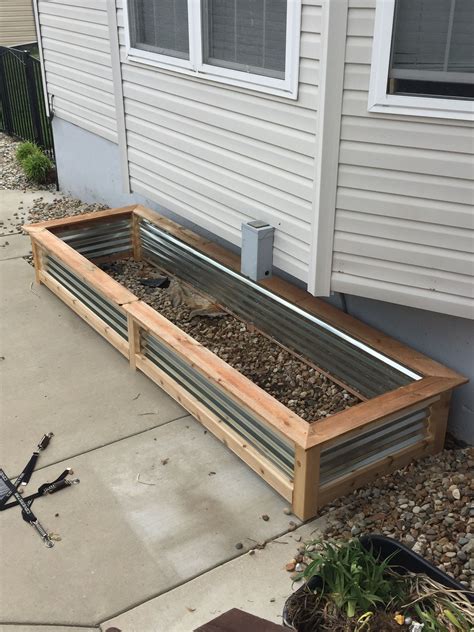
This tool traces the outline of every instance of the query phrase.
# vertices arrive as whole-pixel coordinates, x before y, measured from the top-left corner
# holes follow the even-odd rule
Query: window
[[[125,13],[128,59],[133,62],[146,63],[187,74],[293,98],[297,97],[301,0],[128,0],[125,4]]]
[[[369,95],[369,111],[414,114],[472,120],[474,116],[474,0],[377,0],[371,79]]]
[[[189,44],[187,0],[164,0],[157,2],[150,0],[136,0],[130,3],[130,21],[132,26],[130,35],[132,47],[181,59],[189,59]]]

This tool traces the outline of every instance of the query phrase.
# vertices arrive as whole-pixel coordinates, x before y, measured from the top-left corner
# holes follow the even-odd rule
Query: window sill
[[[289,80],[279,80],[260,75],[250,74],[214,66],[205,66],[203,70],[195,70],[188,61],[178,65],[173,58],[172,63],[156,59],[155,55],[148,55],[142,51],[130,51],[127,56],[126,61],[134,65],[152,67],[158,70],[165,70],[173,73],[220,84],[242,88],[252,91],[294,100],[298,99],[298,84],[296,80],[292,86]]]
[[[474,121],[474,103],[470,101],[429,98],[425,97],[392,95],[383,95],[385,96],[371,101],[369,96],[368,112],[377,113],[401,115],[438,118],[469,121]]]

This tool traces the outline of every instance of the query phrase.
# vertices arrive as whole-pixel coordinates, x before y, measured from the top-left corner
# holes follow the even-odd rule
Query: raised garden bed
[[[303,520],[312,517],[326,502],[416,458],[442,449],[452,388],[466,382],[465,378],[276,277],[257,284],[240,275],[239,257],[139,205],[25,226],[31,237],[37,280],[48,287],[130,360],[130,364],[160,385],[292,504],[294,513]],[[137,274],[150,275],[150,266],[207,297],[230,316],[191,318],[189,311],[172,309],[157,289],[148,295],[139,289]],[[230,345],[221,341],[237,331],[243,335],[241,345],[249,351],[236,359]],[[255,352],[253,362],[245,361],[252,344]],[[112,278],[113,274],[141,296],[138,296]],[[139,298],[148,298],[165,316]],[[122,260],[120,268],[109,264]]]

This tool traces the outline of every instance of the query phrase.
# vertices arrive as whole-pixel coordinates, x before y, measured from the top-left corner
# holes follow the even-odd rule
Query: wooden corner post
[[[320,463],[320,446],[315,446],[307,450],[302,447],[297,445],[295,451],[295,463],[293,495],[292,510],[295,515],[302,520],[307,520],[314,517],[318,511],[319,491]]]
[[[142,257],[142,251],[140,235],[139,231],[140,225],[140,216],[133,212],[132,211],[131,220],[132,248],[133,248],[133,257],[135,261],[141,261]]]
[[[127,313],[128,336],[129,342],[129,357],[130,367],[132,370],[136,370],[136,360],[137,354],[139,354],[141,350],[140,335],[140,328],[137,322],[130,313]]]
[[[37,284],[41,284],[40,273],[43,266],[42,263],[42,252],[32,234],[30,235],[33,260],[34,264],[35,276],[35,281]]]
[[[431,404],[428,422],[428,431],[432,446],[432,452],[435,453],[441,451],[444,445],[449,413],[452,389],[441,394],[439,400]]]

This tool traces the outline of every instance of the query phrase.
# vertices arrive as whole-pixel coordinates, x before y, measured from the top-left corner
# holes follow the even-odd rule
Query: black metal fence
[[[0,130],[17,138],[34,142],[43,149],[48,156],[54,160],[54,149],[52,128],[50,120],[47,114],[44,96],[40,61],[26,50],[21,50],[13,48],[0,47]]]

